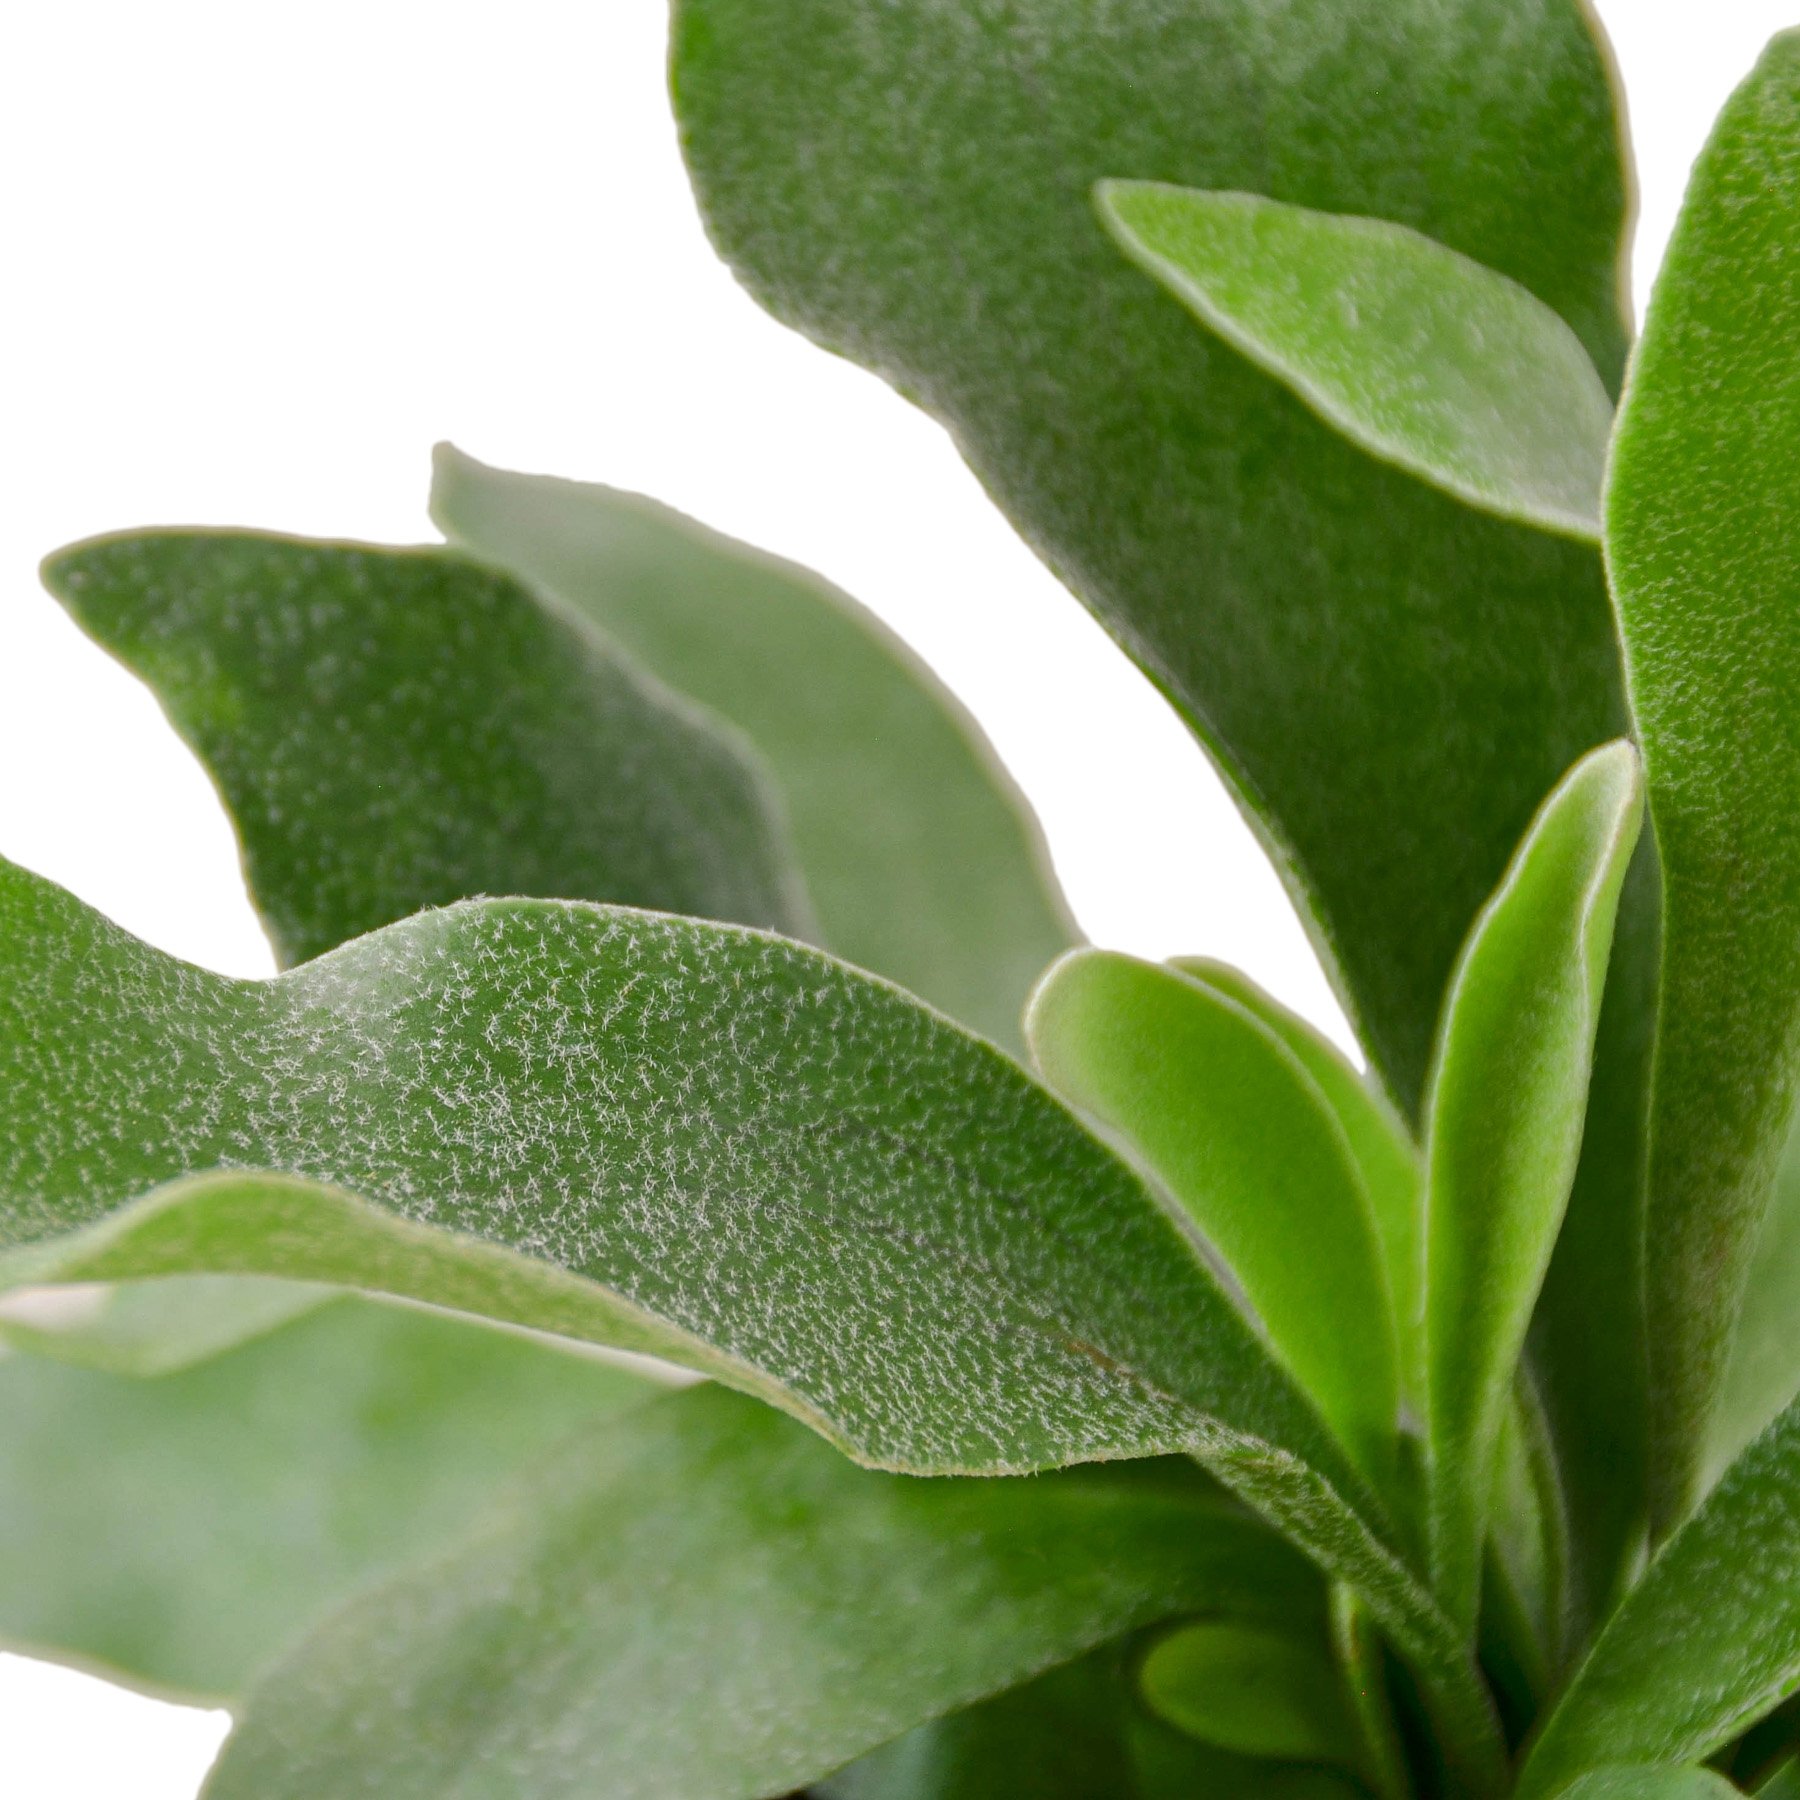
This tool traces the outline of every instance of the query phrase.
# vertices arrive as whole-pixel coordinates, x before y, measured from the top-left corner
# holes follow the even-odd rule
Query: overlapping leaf
[[[1524,1771],[1520,1800],[1554,1796],[1580,1771],[1603,1764],[1674,1764],[1705,1758],[1800,1687],[1800,1411],[1792,1406],[1734,1463],[1694,1515],[1668,1542],[1605,1628],[1553,1712]]]
[[[19,1353],[0,1359],[0,1637],[34,1654],[73,1659],[157,1691],[230,1703],[291,1638],[361,1580],[461,1535],[511,1476],[563,1437],[662,1390],[642,1376],[511,1334],[409,1309],[339,1297],[309,1316],[193,1369],[148,1380],[102,1374]]]
[[[1026,1026],[1034,1057],[1053,1088],[1124,1136],[1187,1211],[1230,1269],[1284,1360],[1375,1481],[1393,1474],[1398,1392],[1393,1314],[1371,1210],[1345,1134],[1306,1068],[1267,1025],[1235,1000],[1179,971],[1100,951],[1081,951],[1054,965],[1033,1000]]]
[[[1292,1552],[1241,1513],[1192,1492],[1194,1478],[1154,1470],[1080,1471],[1030,1482],[919,1481],[858,1470],[778,1413],[708,1387],[634,1414],[537,1473],[511,1506],[458,1547],[352,1602],[280,1663],[253,1696],[206,1789],[210,1800],[375,1796],[607,1796],[622,1800],[754,1800],[816,1778],[910,1726],[1022,1680],[1123,1631],[1178,1610],[1266,1618],[1318,1609],[1318,1582]]]
[[[1272,998],[1241,971],[1211,958],[1175,958],[1173,966],[1247,1009],[1279,1038],[1309,1075],[1337,1119],[1359,1171],[1373,1217],[1393,1306],[1404,1388],[1422,1413],[1424,1251],[1422,1173],[1419,1150],[1389,1103],[1314,1026]]]
[[[753,749],[633,668],[591,628],[508,578],[447,551],[375,549],[237,533],[165,533],[99,539],[50,558],[45,580],[85,628],[150,684],[219,784],[240,834],[249,884],[282,963],[300,962],[427,906],[488,893],[605,900],[804,933],[811,927],[777,803]]]
[[[1607,544],[1664,881],[1663,961],[1652,1117],[1647,1268],[1657,1516],[1666,1530],[1690,1500],[1728,1353],[1729,1329],[1791,1111],[1800,1051],[1800,714],[1800,511],[1791,463],[1800,443],[1800,376],[1791,351],[1800,327],[1800,268],[1791,251],[1800,213],[1800,36],[1780,37],[1726,109],[1700,161],[1652,301],[1620,424],[1606,511]]]
[[[1272,10],[1258,0],[1125,0],[1098,17],[1086,0],[893,0],[680,0],[675,9],[674,82],[690,167],[715,240],[758,297],[784,320],[877,370],[947,423],[1000,506],[1165,690],[1224,765],[1307,909],[1382,1072],[1409,1107],[1422,1087],[1439,999],[1459,943],[1542,795],[1580,753],[1623,729],[1616,649],[1597,559],[1589,548],[1486,517],[1369,456],[1189,316],[1109,244],[1091,205],[1095,183],[1112,178],[1256,192],[1288,203],[1403,223],[1512,279],[1567,320],[1609,382],[1623,360],[1619,265],[1625,197],[1615,103],[1585,9],[1570,0],[1352,0]]]
[[[1076,937],[1033,818],[972,719],[913,654],[859,604],[811,573],[723,537],[648,499],[608,488],[501,472],[441,445],[435,456],[432,514],[452,540],[568,601],[665,681],[740,727],[763,754],[778,785],[825,946],[857,965],[888,977],[1001,1043],[1016,1045],[1025,997],[1042,969]]]
[[[1565,321],[1520,285],[1416,232],[1385,220],[1310,211],[1251,194],[1204,192],[1155,183],[1111,182],[1099,190],[1100,209],[1127,253],[1161,280],[1221,336],[1279,379],[1355,443],[1468,502],[1508,518],[1597,543],[1601,486],[1614,406],[1586,351]]]
[[[1003,1471],[1176,1448],[1192,1450],[1325,1565],[1356,1585],[1415,1668],[1477,1788],[1494,1777],[1497,1740],[1464,1648],[1392,1549],[1387,1527],[1312,1412],[1208,1275],[1195,1247],[1133,1175],[1003,1055],[891,987],[792,942],[737,929],[573,903],[495,901],[422,914],[263,984],[228,981],[161,957],[37,877],[0,870],[0,1198],[11,1280],[88,1279],[220,1269],[362,1284],[674,1356],[776,1400],[872,1463],[929,1471]],[[220,1165],[286,1173],[205,1177],[131,1204],[161,1182]]]
[[[1427,1367],[1434,1581],[1452,1616],[1474,1624],[1485,1516],[1505,1412],[1534,1303],[1559,1229],[1579,1158],[1593,1050],[1619,895],[1643,815],[1640,770],[1634,749],[1619,743],[1594,752],[1575,767],[1543,806],[1496,895],[1475,926],[1450,990],[1427,1110]]]

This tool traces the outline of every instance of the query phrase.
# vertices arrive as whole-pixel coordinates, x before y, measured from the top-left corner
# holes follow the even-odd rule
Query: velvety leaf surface
[[[1226,769],[1306,910],[1383,1074],[1410,1109],[1423,1085],[1439,1000],[1459,943],[1542,795],[1580,753],[1624,728],[1610,611],[1592,550],[1483,515],[1367,455],[1191,317],[1110,244],[1092,206],[1094,184],[1109,177],[1261,193],[1291,204],[1403,223],[1512,278],[1568,320],[1609,382],[1622,364],[1619,257],[1624,211],[1618,121],[1603,59],[1576,0],[1328,0],[1274,9],[1259,0],[1121,0],[1098,14],[1088,0],[679,0],[673,74],[689,162],[715,241],[755,294],[783,320],[876,370],[943,421],[1008,516],[1168,694]]]
[[[360,1580],[462,1534],[514,1473],[566,1435],[662,1390],[644,1377],[519,1336],[411,1309],[342,1298],[266,1337],[185,1372],[148,1380],[98,1373],[19,1353],[0,1358],[0,1638],[33,1654],[77,1661],[118,1679],[191,1698],[231,1702],[277,1650]]]
[[[1140,1677],[1146,1702],[1160,1716],[1200,1740],[1252,1757],[1355,1765],[1360,1746],[1324,1631],[1214,1620],[1178,1628],[1156,1644],[1144,1659]]]
[[[1025,998],[1042,969],[1077,937],[1034,819],[972,718],[916,657],[866,609],[813,573],[722,536],[651,500],[609,488],[497,471],[444,445],[435,452],[432,514],[450,539],[571,603],[661,678],[740,727],[763,754],[778,784],[825,946],[857,965],[888,977],[997,1041],[1016,1046]]]
[[[175,1373],[272,1331],[334,1298],[336,1290],[319,1284],[248,1276],[190,1275],[83,1288],[24,1289],[0,1295],[0,1342],[66,1362],[115,1374],[145,1377]]]
[[[1666,1544],[1601,1634],[1545,1728],[1521,1782],[1521,1800],[1556,1794],[1574,1773],[1602,1763],[1679,1763],[1706,1757],[1800,1686],[1800,1407],[1791,1407],[1734,1463],[1697,1511]]]
[[[282,963],[301,962],[426,906],[490,893],[604,900],[806,933],[810,923],[777,804],[752,748],[634,669],[585,622],[547,604],[512,579],[446,551],[367,548],[239,533],[162,532],[93,540],[49,559],[44,578],[83,628],[148,682],[217,782],[237,824],[251,890]]]
[[[1710,1429],[1706,1472],[1709,1483],[1800,1391],[1800,1123],[1791,1129],[1771,1198],[1760,1225],[1734,1333],[1723,1392]]]
[[[579,904],[519,901],[462,904],[404,922],[267,982],[233,982],[162,957],[38,877],[0,867],[0,1089],[9,1103],[0,1150],[0,1283],[232,1270],[369,1286],[674,1357],[782,1404],[870,1463],[933,1472],[1002,1472],[1173,1449],[1190,1451],[1361,1593],[1416,1671],[1475,1792],[1495,1776],[1498,1741],[1464,1646],[1391,1547],[1387,1525],[1314,1414],[1215,1284],[1188,1235],[1132,1173],[1008,1059],[899,991],[793,942],[728,927]],[[174,1179],[222,1164],[286,1172]]]
[[[1800,266],[1792,252],[1800,217],[1800,35],[1781,36],[1726,108],[1699,163],[1653,298],[1621,421],[1606,510],[1607,542],[1664,881],[1662,989],[1651,1129],[1648,1284],[1657,1519],[1666,1530],[1690,1500],[1728,1353],[1730,1326],[1788,1124],[1800,1054],[1800,673],[1800,500],[1791,465],[1800,444]]]
[[[1614,405],[1583,345],[1563,319],[1519,284],[1406,227],[1382,220],[1290,207],[1254,194],[1205,192],[1154,183],[1110,182],[1098,191],[1100,211],[1127,254],[1172,290],[1197,316],[1364,449],[1476,506],[1520,522],[1598,542],[1601,488]]]
[[[1393,1306],[1403,1385],[1423,1414],[1423,1177],[1420,1153],[1399,1117],[1374,1083],[1363,1078],[1336,1046],[1310,1023],[1275,1000],[1240,970],[1210,958],[1174,958],[1172,966],[1243,1006],[1274,1033],[1302,1065],[1337,1118],[1361,1176],[1372,1214]]]
[[[1452,981],[1427,1108],[1427,1333],[1433,1572],[1436,1589],[1454,1618],[1475,1621],[1486,1508],[1504,1416],[1534,1303],[1562,1220],[1580,1151],[1594,1044],[1618,898],[1643,815],[1641,774],[1635,750],[1622,742],[1594,752],[1575,767],[1545,803],[1494,898],[1476,923]]]
[[[859,1470],[789,1420],[742,1397],[707,1387],[640,1411],[538,1472],[510,1506],[461,1545],[353,1601],[272,1670],[253,1696],[206,1789],[209,1799],[439,1795],[729,1800],[786,1792],[918,1722],[1028,1677],[1117,1633],[1181,1609],[1263,1617],[1319,1604],[1317,1584],[1301,1561],[1260,1527],[1160,1470],[1081,1471],[1027,1482],[922,1481]]]
[[[1378,1482],[1392,1473],[1399,1400],[1392,1310],[1369,1204],[1345,1135],[1312,1078],[1275,1032],[1235,1000],[1173,969],[1102,951],[1076,951],[1052,967],[1032,1000],[1026,1029],[1035,1060],[1053,1089],[1121,1134],[1187,1211],[1229,1268],[1280,1355],[1336,1428],[1364,1471]]]
[[[624,1309],[737,1363],[872,1459],[931,1469],[1003,1469],[1171,1447],[1231,1423],[1334,1466],[1322,1432],[1217,1288],[1181,1230],[1129,1171],[1009,1060],[892,988],[789,941],[730,928],[574,903],[476,902],[421,915],[266,982],[232,982],[161,956],[35,876],[0,873],[0,1088],[9,1103],[0,1148],[0,1243],[44,1246],[189,1170],[263,1167],[332,1183],[398,1216],[524,1252],[609,1288]]]

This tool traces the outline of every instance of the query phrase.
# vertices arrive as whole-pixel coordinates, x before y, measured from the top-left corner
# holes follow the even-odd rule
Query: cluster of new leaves
[[[1800,1791],[1800,1296],[1800,1156],[1782,1164],[1800,1054],[1800,376],[1800,39],[1777,40],[1705,152],[1628,378],[1619,275],[1628,182],[1604,55],[1577,0],[677,0],[675,94],[699,194],[723,253],[780,317],[882,372],[947,423],[996,500],[1180,709],[1264,836],[1364,1038],[1367,1076],[1235,970],[1199,958],[1158,966],[1079,946],[1025,807],[951,697],[844,595],[639,498],[439,458],[431,506],[449,546],[404,551],[219,532],[133,533],[53,556],[46,581],[82,626],[147,681],[220,786],[283,974],[243,983],[173,962],[29,872],[0,868],[0,1634],[237,1713],[213,1799],[752,1800],[804,1788],[821,1800],[1659,1799]]]

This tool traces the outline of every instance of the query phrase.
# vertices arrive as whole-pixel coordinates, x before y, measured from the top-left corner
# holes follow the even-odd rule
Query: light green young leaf
[[[1561,317],[1520,284],[1410,228],[1379,219],[1293,207],[1255,194],[1201,191],[1152,182],[1108,181],[1097,190],[1097,205],[1126,254],[1167,286],[1205,323],[1361,448],[1487,512],[1597,543],[1601,489],[1613,403],[1582,342]]]
[[[1393,1306],[1404,1390],[1423,1412],[1423,1176],[1420,1153],[1398,1115],[1374,1083],[1363,1078],[1334,1044],[1302,1017],[1281,1004],[1237,968],[1209,958],[1178,957],[1172,966],[1243,1006],[1279,1037],[1313,1080],[1341,1126],[1368,1196]]]
[[[1253,1521],[1161,1469],[1084,1470],[1028,1482],[920,1481],[859,1470],[780,1415],[717,1388],[702,1388],[631,1415],[539,1468],[508,1505],[447,1555],[429,1559],[351,1602],[272,1669],[254,1693],[205,1790],[210,1800],[464,1795],[470,1798],[605,1794],[609,1800],[749,1800],[804,1784],[915,1724],[1010,1686],[1124,1631],[1183,1610],[1264,1618],[1318,1609],[1319,1585],[1300,1559]]]
[[[1091,0],[677,0],[672,65],[685,149],[714,240],[757,297],[787,323],[877,371],[941,420],[1010,519],[1137,659],[1221,763],[1306,914],[1382,1076],[1410,1112],[1422,1089],[1438,1005],[1461,939],[1542,796],[1577,756],[1626,728],[1610,608],[1593,549],[1477,512],[1349,444],[1279,383],[1203,332],[1109,241],[1092,208],[1094,184],[1110,177],[1266,193],[1294,205],[1395,220],[1507,276],[1567,319],[1609,384],[1623,364],[1621,129],[1605,59],[1580,0],[1326,0],[1302,8],[1249,0],[1113,0],[1099,17]]]
[[[589,625],[504,576],[447,551],[359,547],[241,533],[160,532],[100,539],[62,551],[45,563],[45,581],[85,630],[147,681],[220,786],[238,830],[252,894],[283,964],[301,962],[424,907],[488,893],[610,901],[805,933],[812,927],[777,801],[756,752],[741,738],[636,670]]]
[[[320,1284],[247,1276],[191,1275],[96,1286],[17,1290],[0,1295],[0,1343],[75,1365],[118,1375],[145,1377],[172,1374],[269,1333],[335,1298],[336,1290]]]
[[[1800,1122],[1798,1118],[1790,1130],[1770,1202],[1758,1228],[1755,1250],[1748,1269],[1743,1299],[1734,1328],[1724,1388],[1710,1430],[1704,1480],[1707,1487],[1759,1432],[1800,1393]]]
[[[1077,937],[1034,818],[974,721],[926,667],[865,608],[812,573],[722,536],[651,500],[604,487],[496,471],[442,444],[435,453],[431,513],[451,540],[569,602],[665,681],[737,725],[761,750],[779,786],[825,946],[856,965],[886,976],[1004,1045],[1017,1045],[1025,997],[1044,967]]]
[[[1666,1531],[1691,1503],[1729,1350],[1730,1329],[1788,1125],[1800,1062],[1800,747],[1800,608],[1800,518],[1791,463],[1800,446],[1800,264],[1792,252],[1800,211],[1800,35],[1781,36],[1727,106],[1699,162],[1652,301],[1621,418],[1606,507],[1607,545],[1664,884],[1663,957],[1650,1138],[1647,1277],[1655,1523]]]
[[[1284,1362],[1319,1405],[1365,1473],[1380,1486],[1393,1476],[1398,1400],[1394,1324],[1370,1207],[1346,1138],[1313,1078],[1272,1029],[1224,993],[1172,969],[1101,951],[1075,951],[1052,967],[1032,1000],[1025,1027],[1035,1060],[1051,1087],[1122,1135],[1189,1214],[1224,1261]]]
[[[1560,1793],[1573,1774],[1604,1763],[1697,1762],[1723,1745],[1800,1687],[1800,1406],[1791,1406],[1731,1467],[1700,1507],[1666,1544],[1605,1627],[1553,1712],[1523,1772],[1519,1800],[1538,1800]]]
[[[341,1298],[265,1337],[184,1372],[146,1380],[103,1374],[20,1354],[0,1356],[0,1636],[32,1654],[73,1661],[157,1692],[216,1702],[234,1702],[260,1667],[358,1582],[463,1534],[512,1474],[567,1435],[661,1391],[656,1381],[525,1338],[408,1308]]]
[[[1233,1620],[1184,1625],[1159,1641],[1145,1658],[1139,1675],[1145,1699],[1154,1712],[1196,1738],[1250,1757],[1332,1763],[1354,1768],[1360,1757],[1359,1737],[1326,1636],[1318,1627],[1303,1631],[1290,1622],[1272,1628]]]
[[[1480,1562],[1499,1437],[1530,1318],[1565,1208],[1579,1157],[1595,1038],[1620,889],[1640,831],[1643,801],[1639,763],[1631,745],[1619,742],[1584,757],[1550,796],[1524,839],[1507,876],[1472,930],[1448,994],[1427,1112],[1427,1379],[1433,1583],[1452,1617],[1473,1628],[1479,1594]]]

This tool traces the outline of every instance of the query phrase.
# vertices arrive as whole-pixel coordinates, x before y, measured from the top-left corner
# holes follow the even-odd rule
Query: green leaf
[[[810,1788],[817,1800],[989,1800],[1000,1794],[1031,1795],[1033,1800],[1127,1800],[1140,1793],[1126,1724],[1118,1654],[1103,1650],[987,1700],[916,1728]]]
[[[1800,1687],[1800,1406],[1791,1407],[1743,1453],[1689,1520],[1670,1538],[1602,1632],[1550,1718],[1523,1775],[1520,1800],[1557,1794],[1575,1772],[1604,1763],[1688,1763],[1710,1755]]]
[[[147,681],[218,783],[239,831],[249,885],[283,964],[301,962],[424,907],[488,893],[605,900],[806,933],[810,922],[775,799],[752,747],[634,669],[591,626],[505,577],[446,551],[363,548],[242,533],[167,533],[104,538],[62,551],[45,563],[45,580],[84,629]]]
[[[209,1799],[345,1796],[606,1794],[610,1800],[724,1800],[787,1792],[919,1722],[1013,1684],[1121,1632],[1182,1609],[1264,1617],[1319,1605],[1317,1582],[1299,1559],[1252,1521],[1156,1468],[1080,1471],[1030,1482],[920,1481],[858,1470],[789,1420],[726,1391],[705,1387],[628,1416],[539,1469],[509,1505],[446,1555],[429,1559],[349,1604],[272,1669],[253,1694],[207,1788]]]
[[[1724,1388],[1711,1425],[1705,1474],[1707,1486],[1800,1391],[1800,1119],[1790,1130],[1771,1200],[1758,1227],[1756,1247],[1748,1269],[1742,1304],[1734,1328]]]
[[[1589,1772],[1564,1791],[1565,1800],[1727,1800],[1740,1792],[1720,1776],[1704,1768],[1612,1767]]]
[[[567,902],[473,902],[417,916],[266,982],[236,982],[183,965],[130,938],[48,883],[10,868],[0,874],[0,1088],[9,1103],[0,1150],[0,1243],[37,1252],[15,1260],[21,1280],[156,1185],[199,1170],[266,1168],[331,1184],[411,1224],[481,1240],[587,1279],[636,1348],[666,1349],[780,1395],[870,1460],[926,1470],[1003,1470],[1185,1446],[1226,1428],[1255,1432],[1333,1470],[1340,1459],[1205,1270],[1186,1235],[1130,1172],[1013,1063],[891,987],[789,941],[728,927]],[[256,1272],[355,1282],[358,1257],[321,1269],[339,1224],[322,1201],[317,1234],[259,1219]],[[227,1219],[200,1255],[227,1254],[244,1225]],[[466,1305],[467,1294],[432,1287],[416,1297]],[[299,1221],[312,1189],[289,1190]]]
[[[1618,898],[1639,832],[1643,803],[1639,763],[1629,743],[1593,751],[1567,775],[1533,822],[1503,883],[1474,926],[1447,998],[1427,1112],[1427,1329],[1432,1561],[1435,1587],[1454,1620],[1475,1623],[1487,1503],[1495,1476],[1500,1433],[1530,1318],[1564,1212],[1579,1158],[1593,1050]]]
[[[233,982],[162,957],[43,880],[0,864],[0,1249],[0,1284],[231,1270],[361,1285],[671,1357],[785,1406],[868,1463],[925,1472],[1001,1472],[1178,1449],[1197,1455],[1327,1567],[1358,1587],[1421,1681],[1477,1792],[1497,1775],[1498,1739],[1465,1648],[1391,1547],[1387,1523],[1311,1410],[1207,1272],[1190,1234],[1121,1163],[1006,1057],[891,987],[793,942],[734,928],[568,902],[471,902],[405,921],[267,982]],[[176,1178],[223,1164],[286,1172]]]
[[[1109,177],[1264,193],[1288,204],[1394,220],[1508,276],[1568,320],[1608,382],[1623,363],[1620,260],[1625,212],[1620,126],[1605,61],[1578,0],[1349,0],[1274,9],[1262,0],[1029,0],[677,0],[673,46],[675,92],[689,163],[715,242],[756,296],[784,321],[877,371],[943,421],[1010,519],[1165,691],[1222,766],[1301,904],[1383,1077],[1410,1111],[1423,1087],[1438,1004],[1460,942],[1543,794],[1579,754],[1626,728],[1610,609],[1592,548],[1478,513],[1349,444],[1279,383],[1203,331],[1109,241],[1091,206],[1094,184]]]
[[[43,1356],[113,1374],[146,1377],[176,1373],[266,1334],[333,1299],[337,1290],[318,1284],[247,1276],[191,1275],[77,1289],[22,1290],[0,1296],[0,1342]]]
[[[1286,1365],[1317,1402],[1365,1473],[1381,1485],[1393,1477],[1398,1405],[1393,1317],[1367,1194],[1341,1128],[1309,1073],[1271,1028],[1223,992],[1171,969],[1100,951],[1075,951],[1051,968],[1032,1001],[1025,1028],[1035,1059],[1052,1088],[1123,1136],[1191,1216],[1228,1267]]]
[[[1240,970],[1209,958],[1179,957],[1171,965],[1242,1006],[1277,1035],[1315,1083],[1343,1131],[1369,1201],[1393,1307],[1404,1390],[1423,1416],[1423,1176],[1420,1153],[1401,1120],[1375,1084],[1363,1078],[1334,1044],[1308,1022],[1275,1000]]]
[[[1037,824],[974,721],[926,667],[865,608],[812,573],[724,537],[651,500],[599,486],[500,472],[441,444],[434,456],[432,515],[453,541],[569,602],[664,680],[738,726],[761,750],[779,786],[825,946],[857,965],[888,977],[997,1041],[1016,1046],[1025,998],[1042,969],[1078,936],[1055,881]]]
[[[1523,523],[1597,543],[1600,498],[1614,404],[1581,342],[1562,318],[1518,283],[1401,224],[1280,204],[1255,194],[1206,192],[1149,182],[1113,181],[1098,189],[1099,212],[1128,256],[1161,281],[1204,322],[1358,446],[1471,504]]]
[[[33,1654],[80,1662],[121,1680],[191,1699],[233,1701],[274,1653],[364,1578],[462,1534],[513,1473],[566,1435],[660,1391],[646,1378],[518,1336],[410,1309],[341,1298],[261,1339],[185,1372],[147,1380],[110,1375],[18,1354],[0,1356],[0,1635]]]
[[[1290,1624],[1272,1628],[1233,1621],[1210,1621],[1178,1628],[1155,1644],[1143,1662],[1140,1678],[1147,1703],[1162,1718],[1203,1741],[1252,1757],[1355,1765],[1359,1758],[1359,1739],[1329,1646],[1322,1632],[1303,1633]]]
[[[1800,328],[1800,268],[1791,252],[1800,211],[1800,35],[1781,36],[1727,106],[1699,162],[1652,301],[1621,418],[1606,508],[1607,544],[1664,883],[1661,995],[1651,1122],[1647,1271],[1655,1523],[1666,1531],[1691,1503],[1745,1275],[1788,1126],[1800,1056],[1800,717],[1793,695],[1800,668],[1800,523],[1793,510],[1792,452],[1800,449],[1800,377],[1791,352]]]

